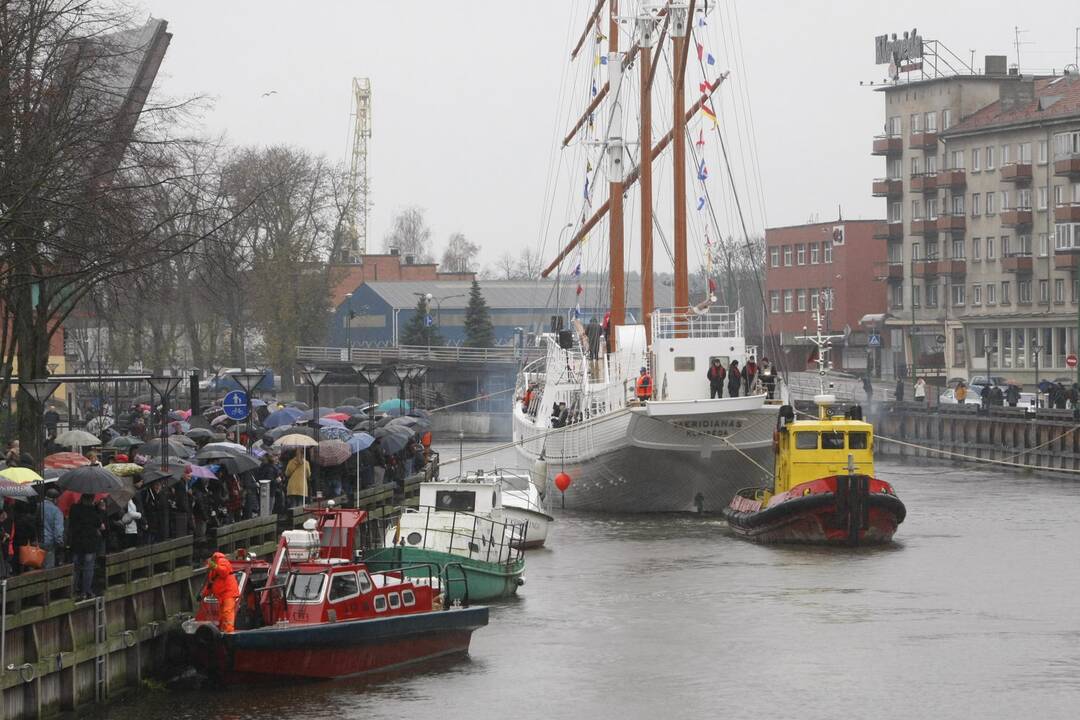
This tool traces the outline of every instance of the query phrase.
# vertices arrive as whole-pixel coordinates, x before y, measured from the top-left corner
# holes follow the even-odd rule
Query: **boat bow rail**
[[[497,519],[461,510],[447,510],[429,506],[421,506],[416,509],[407,509],[396,518],[390,519],[387,525],[387,544],[441,552],[491,563],[512,565],[523,559],[523,552],[520,548],[526,537],[528,523]],[[392,540],[389,536],[392,531],[395,536]]]

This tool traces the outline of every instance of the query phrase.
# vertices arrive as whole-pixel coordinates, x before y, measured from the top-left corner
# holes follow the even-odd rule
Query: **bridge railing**
[[[448,346],[417,346],[402,345],[383,347],[356,347],[350,348],[332,347],[298,346],[295,351],[298,360],[316,362],[381,363],[387,360],[477,364],[500,363],[519,363],[541,357],[544,352],[538,348],[517,348],[510,346],[483,348]]]

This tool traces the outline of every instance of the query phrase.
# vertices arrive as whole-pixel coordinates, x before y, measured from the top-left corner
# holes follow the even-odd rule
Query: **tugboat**
[[[376,572],[354,559],[359,529],[367,517],[363,510],[323,509],[303,529],[284,532],[272,561],[257,559],[241,550],[232,562],[240,590],[235,632],[223,633],[217,627],[217,602],[212,596],[202,600],[195,618],[183,624],[194,664],[222,685],[263,681],[333,679],[386,670],[446,655],[467,654],[472,632],[488,624],[488,608],[446,603],[440,593],[439,569],[430,564],[402,567],[390,572]]]
[[[823,336],[819,313],[816,336],[803,337],[817,345],[820,389],[814,400],[819,412],[816,419],[796,420],[794,408],[788,405],[781,407],[774,437],[775,473],[773,486],[748,488],[739,491],[722,513],[730,528],[737,536],[763,543],[811,543],[855,546],[890,542],[907,511],[889,483],[874,477],[873,452],[873,426],[863,419],[861,406],[852,406],[842,417],[834,417],[832,408],[837,399],[825,387],[826,358],[833,336]]]

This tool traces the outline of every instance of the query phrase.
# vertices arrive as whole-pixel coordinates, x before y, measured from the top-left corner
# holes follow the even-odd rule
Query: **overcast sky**
[[[461,231],[483,247],[481,261],[490,264],[505,250],[538,245],[553,133],[565,131],[560,95],[572,34],[575,40],[593,0],[402,2],[363,0],[309,2],[193,0],[142,0],[147,12],[167,20],[174,36],[157,83],[170,96],[203,94],[215,101],[203,118],[209,133],[225,133],[233,144],[290,144],[345,160],[352,76],[370,76],[374,93],[374,128],[369,165],[374,205],[369,225],[369,248],[379,249],[394,212],[410,204],[425,207],[439,255],[450,233]],[[743,91],[750,99],[757,158],[747,146],[745,157],[758,163],[764,203],[749,212],[753,228],[834,219],[839,204],[846,218],[882,217],[885,201],[870,197],[871,178],[884,174],[883,159],[870,157],[871,138],[883,125],[882,97],[859,84],[883,79],[884,68],[874,66],[873,36],[917,27],[923,37],[939,39],[965,59],[999,52],[1015,63],[1014,26],[1022,28],[1020,58],[1023,70],[1059,68],[1074,60],[1076,5],[1065,0],[953,2],[765,2],[728,0],[726,16],[712,15],[720,69],[732,69],[732,82],[721,89],[721,102],[738,109]],[[756,191],[759,175],[744,163],[735,171]],[[724,130],[733,145],[755,146],[733,126]],[[557,217],[546,233],[554,236],[569,217]],[[740,40],[742,65],[734,66]],[[726,34],[714,26],[726,18]]]

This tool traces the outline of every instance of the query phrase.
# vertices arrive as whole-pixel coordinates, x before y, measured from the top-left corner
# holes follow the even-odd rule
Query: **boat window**
[[[695,365],[695,358],[692,356],[681,356],[683,357],[676,356],[674,359],[674,371],[679,372],[687,372],[694,371]]]
[[[832,449],[834,450],[839,449],[844,449],[844,433],[832,431],[830,432],[821,432],[821,449],[825,450]]]
[[[406,607],[410,607],[415,605],[415,596],[412,590],[403,590],[402,593],[402,599],[403,603]]]
[[[358,573],[359,586],[362,593],[367,593],[371,591],[373,584],[367,572],[361,570]]]
[[[359,587],[355,573],[349,572],[347,573],[337,573],[332,576],[329,594],[329,601],[334,602],[359,595]]]
[[[475,508],[475,493],[472,491],[457,491],[444,490],[436,492],[436,505],[437,509],[444,510],[467,511],[472,512]]]
[[[406,540],[408,544],[413,545],[418,545],[422,541],[423,537],[420,532],[412,531],[406,536]]]
[[[289,579],[286,592],[286,602],[311,602],[318,601],[321,596],[326,577],[324,573],[293,573]]]
[[[869,443],[869,433],[865,432],[851,432],[849,435],[849,449],[868,449]]]
[[[377,595],[374,599],[374,608],[376,612],[385,612],[387,608],[387,604],[386,597],[382,595]]]
[[[390,593],[388,597],[389,599],[389,604],[391,609],[398,609],[401,604],[401,600],[399,594],[395,592],[396,593]]]
[[[509,489],[523,491],[529,490],[528,489],[530,481],[528,477],[515,474],[505,473],[507,474],[502,475],[502,482],[504,482]]]
[[[803,431],[795,433],[796,439],[796,448],[802,450],[817,449],[817,432]]]

